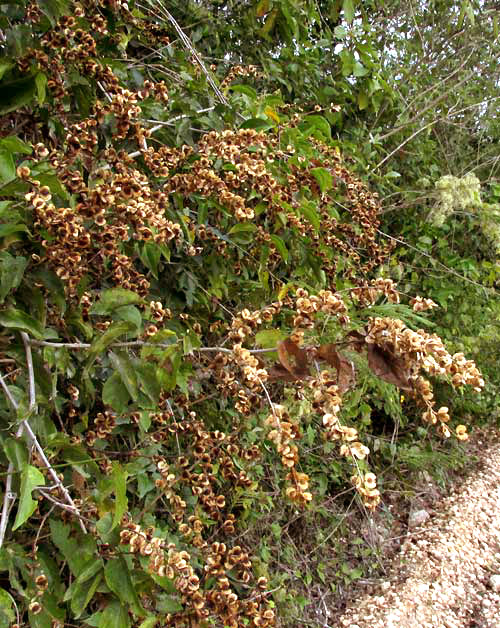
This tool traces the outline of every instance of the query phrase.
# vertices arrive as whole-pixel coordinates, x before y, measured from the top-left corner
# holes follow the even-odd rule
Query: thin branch
[[[12,492],[12,479],[14,472],[14,465],[11,461],[8,466],[6,480],[5,491],[0,522],[0,548],[2,547],[5,536],[9,514],[12,507],[16,499],[16,494]],[[11,394],[6,384],[2,375],[0,373],[0,384],[9,400],[13,405],[16,403]],[[18,428],[15,437],[20,438],[24,430],[24,425],[21,423]]]
[[[31,345],[41,347],[64,348],[79,350],[87,349],[91,347],[91,343],[70,343],[46,341],[42,341],[31,339],[30,340]],[[129,348],[147,346],[159,348],[167,348],[173,345],[170,344],[162,343],[156,343],[144,341],[130,341],[128,342],[121,342],[108,345],[112,348]],[[233,350],[223,347],[216,346],[214,347],[200,347],[192,351],[198,352],[220,352],[229,354],[233,354]],[[249,349],[250,353],[254,354],[269,353],[276,351],[276,348],[262,348],[260,349]]]
[[[83,525],[83,520],[88,521],[86,522],[92,525],[93,521],[83,516],[74,505],[66,504],[57,500],[46,490],[42,487],[36,487],[36,490],[45,498],[56,506],[62,509],[66,510],[79,518],[81,525]]]
[[[111,96],[106,90],[105,88],[100,81],[97,81],[97,84],[104,94],[110,103],[113,100]]]
[[[260,377],[257,377],[258,380],[262,388],[263,389],[271,409],[274,418],[275,418],[278,431],[279,432],[281,433],[281,425],[280,418],[277,413],[268,391],[266,387]]]
[[[35,382],[33,362],[31,348],[30,340],[28,334],[25,332],[21,332],[21,336],[24,344],[28,372],[29,390],[29,405],[28,412],[30,415],[32,411],[34,411],[36,404],[36,397]]]
[[[149,119],[145,119],[144,122],[152,123],[158,125],[149,130],[152,131],[157,130],[163,126],[168,126],[173,125],[176,121],[187,118],[191,117],[191,115],[204,113],[212,111],[215,109],[215,106],[211,106],[203,109],[198,110],[192,114],[184,114],[176,116],[166,121],[161,121]]]
[[[9,514],[12,507],[16,499],[16,494],[12,492],[12,479],[14,472],[14,465],[11,461],[8,466],[7,473],[4,498],[0,523],[0,548],[2,547],[6,531]],[[0,384],[12,406],[17,410],[17,403],[13,397],[2,375],[0,373]],[[24,425],[22,422],[18,428],[15,435],[16,439],[22,436],[24,429]]]
[[[499,99],[500,96],[495,96],[473,104],[451,113],[449,113],[445,116],[436,119],[416,130],[411,136],[406,139],[390,153],[370,171],[370,174],[374,174],[376,170],[417,135],[431,126],[439,122],[449,123],[451,118],[456,116],[468,110],[479,106],[483,106],[492,101]],[[382,137],[387,137],[387,134]]]
[[[79,512],[67,490],[64,486],[56,472],[51,465],[35,435],[27,419],[20,422],[15,438],[20,438],[25,431],[28,436],[29,440],[36,450],[54,481],[68,503],[72,511],[78,518],[83,532],[88,533],[80,516]],[[10,462],[7,473],[6,487],[0,522],[0,547],[2,546],[5,535],[8,517],[11,508],[15,500],[15,496],[11,490],[12,477],[14,470],[14,466]],[[28,413],[34,412],[36,405],[36,393],[34,372],[30,338],[25,332],[21,332],[21,334],[25,350],[28,373],[29,399],[29,404]],[[1,374],[0,376],[0,384],[13,408],[17,411],[20,406],[13,397]]]
[[[378,138],[381,141],[409,126],[418,120],[430,109],[434,108],[453,91],[455,91],[458,87],[471,78],[474,75],[471,73],[449,89],[449,90],[442,93],[435,99],[429,103],[412,118],[408,121],[392,129]],[[418,94],[416,98],[421,98],[424,94],[437,88],[459,72],[469,60],[475,50],[473,50],[460,66],[447,76],[439,83],[434,83],[426,90],[422,93]],[[414,106],[415,101],[408,106],[407,109]]]
[[[400,244],[406,247],[415,251],[425,257],[435,262],[439,266],[444,269],[449,273],[459,278],[464,281],[484,290],[487,295],[488,293],[488,288],[481,284],[470,279],[445,265],[428,253],[418,248],[399,239],[389,235],[377,229],[377,232],[383,236]]]
[[[159,121],[147,119],[142,121],[150,123],[154,123],[156,125],[148,129],[149,133],[155,132],[161,129],[166,126],[172,126],[175,121],[182,119],[188,118],[192,114],[183,114],[166,121]],[[134,151],[128,154],[128,158],[134,158],[142,155],[144,148],[142,150]],[[209,107],[196,111],[193,115],[203,113],[213,110],[216,107]],[[196,131],[204,133],[209,132],[202,129],[195,129]]]
[[[64,496],[72,511],[76,514],[80,521],[80,525],[84,533],[88,533],[80,516],[79,512],[72,499],[69,493],[50,463],[37,439],[28,422],[24,420],[24,426],[34,446],[55,483]]]
[[[157,5],[160,13],[164,15],[173,26],[186,49],[190,52],[205,75],[208,82],[214,91],[218,99],[222,104],[227,105],[229,104],[227,100],[215,82],[211,74],[206,67],[201,57],[191,42],[175,19],[160,1]],[[152,3],[149,2],[151,8]]]
[[[418,129],[407,138],[399,145],[385,157],[371,170],[370,174],[374,174],[377,169],[379,168],[396,153],[415,137],[423,131],[435,124],[440,120],[434,120],[429,123]]]

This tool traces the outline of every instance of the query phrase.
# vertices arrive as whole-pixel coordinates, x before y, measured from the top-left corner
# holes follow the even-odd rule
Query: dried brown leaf
[[[412,390],[412,386],[409,380],[409,375],[408,370],[403,359],[395,356],[391,351],[372,344],[366,344],[367,352],[368,364],[374,374],[383,380],[394,385],[403,390]]]
[[[278,356],[282,366],[297,379],[303,379],[309,375],[309,371],[308,356],[306,351],[302,349],[294,342],[289,337],[277,345]]]
[[[297,380],[297,377],[293,375],[285,368],[279,363],[274,364],[274,365],[267,369],[269,381],[282,381],[293,382]]]
[[[341,394],[350,389],[355,383],[355,371],[353,363],[346,358],[342,354],[337,351],[336,346],[332,343],[318,347],[320,348],[317,351],[317,357],[322,360],[326,361],[330,365],[337,370],[337,385]]]
[[[351,330],[346,336],[347,341],[350,347],[360,354],[363,350],[365,345],[365,340],[366,332],[362,330]]]

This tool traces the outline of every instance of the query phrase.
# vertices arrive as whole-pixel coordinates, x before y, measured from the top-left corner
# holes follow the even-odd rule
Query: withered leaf
[[[289,337],[277,345],[278,356],[281,364],[287,371],[293,375],[295,379],[303,379],[309,375],[308,355],[306,351],[302,349],[294,342]]]
[[[367,352],[368,364],[374,374],[383,380],[394,385],[403,390],[412,390],[412,386],[409,380],[409,374],[403,359],[395,356],[391,351],[372,344],[366,344]]]
[[[364,348],[365,344],[365,340],[366,332],[362,330],[351,330],[346,336],[347,341],[349,345],[353,349],[359,353],[361,353]]]
[[[332,343],[320,346],[317,351],[317,357],[322,360],[326,361],[330,365],[336,369],[337,373],[337,385],[341,394],[345,392],[355,384],[355,372],[353,363],[346,358],[342,354],[337,351],[336,346]]]
[[[274,365],[267,369],[269,381],[273,381],[277,380],[282,381],[293,382],[297,380],[297,377],[293,375],[285,368],[279,363],[274,364]]]
[[[337,350],[335,345],[332,343],[322,345],[318,348],[317,353],[318,358],[325,361],[332,366],[338,371],[340,368],[340,355]]]

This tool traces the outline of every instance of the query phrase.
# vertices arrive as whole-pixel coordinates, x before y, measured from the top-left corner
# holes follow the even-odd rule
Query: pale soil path
[[[367,628],[500,628],[500,445],[497,441],[482,453],[480,467],[452,491],[440,504],[440,510],[418,528],[413,529],[395,559],[389,574],[380,584],[378,594],[364,595],[328,625],[334,627]]]

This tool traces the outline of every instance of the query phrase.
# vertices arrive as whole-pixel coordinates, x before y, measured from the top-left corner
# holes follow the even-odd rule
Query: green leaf
[[[157,404],[158,402],[161,389],[158,379],[155,365],[142,362],[139,362],[137,366],[137,372],[141,390],[150,398],[153,404]]]
[[[15,257],[11,255],[6,251],[0,252],[0,302],[3,302],[5,298],[12,290],[17,288],[20,284],[26,268],[28,264],[28,260],[24,257],[19,255]]]
[[[324,193],[333,187],[333,177],[327,169],[321,167],[310,169],[311,173],[315,178],[319,185],[321,192]]]
[[[127,609],[117,600],[112,600],[106,607],[102,613],[98,626],[98,628],[130,628],[130,618]]]
[[[28,452],[25,444],[20,440],[13,438],[7,438],[3,444],[4,451],[10,463],[14,465],[15,471],[20,472],[25,468],[28,463]]]
[[[39,4],[42,11],[49,19],[52,25],[55,25],[58,19],[68,11],[68,4],[67,0],[38,0],[38,4]]]
[[[277,8],[274,8],[267,16],[264,25],[260,28],[258,32],[259,36],[265,39],[270,40],[270,33],[273,31],[277,17],[279,12]]]
[[[32,147],[27,143],[15,136],[8,136],[1,139],[0,142],[0,148],[5,149],[13,153],[21,153],[29,155],[32,153]]]
[[[385,178],[390,178],[388,179],[395,178],[400,178],[401,176],[402,175],[398,172],[393,170],[391,171],[390,171],[385,174]]]
[[[348,32],[346,28],[343,26],[339,25],[334,28],[334,34],[336,38],[342,39],[346,37]]]
[[[15,63],[9,60],[3,59],[4,60],[0,60],[0,79],[2,79],[3,75],[9,70],[14,67],[15,67]]]
[[[185,334],[182,339],[183,343],[183,351],[184,355],[190,354],[201,346],[201,341],[198,335],[189,329]]]
[[[260,118],[252,118],[243,122],[240,126],[241,129],[254,129],[259,131],[271,129],[274,125],[271,121]]]
[[[369,103],[369,99],[368,95],[364,92],[359,92],[358,95],[357,99],[358,109],[363,110],[367,108]]]
[[[342,76],[346,77],[352,75],[354,68],[355,58],[352,52],[346,48],[342,49],[339,54],[341,62],[341,66]]]
[[[73,527],[69,525],[51,518],[50,522],[51,538],[53,543],[57,547],[68,564],[72,574],[77,578],[84,568],[85,569],[91,556],[95,555],[96,546],[95,541],[91,535],[83,536],[75,536]]]
[[[11,595],[6,591],[2,588],[0,588],[0,628],[8,628],[13,625],[16,617],[13,606],[14,605],[14,601]]]
[[[32,492],[36,487],[45,485],[45,479],[43,475],[36,467],[27,464],[22,471],[21,478],[20,499],[15,521],[12,529],[14,531],[26,522],[36,509],[38,502],[32,499]]]
[[[37,339],[43,339],[43,328],[40,322],[36,320],[28,314],[20,310],[10,307],[7,309],[0,312],[0,325],[10,329],[15,329],[26,332]]]
[[[113,312],[113,318],[116,320],[128,321],[134,325],[136,329],[136,333],[140,333],[142,326],[142,316],[140,310],[136,306],[132,305],[128,305],[119,308]]]
[[[124,321],[111,324],[103,334],[94,340],[89,350],[89,358],[87,366],[87,370],[92,365],[98,355],[102,354],[108,346],[120,337],[131,332],[136,332],[136,326],[132,323]]]
[[[34,76],[29,76],[10,82],[0,84],[0,115],[4,115],[21,107],[31,102],[36,94],[36,84]]]
[[[312,203],[308,202],[303,202],[299,209],[300,213],[312,224],[316,231],[320,231],[321,222],[320,217],[316,209]]]
[[[16,169],[12,153],[6,149],[0,149],[0,184],[6,183],[12,180],[16,177]]]
[[[176,613],[184,610],[184,608],[180,601],[175,597],[164,595],[159,595],[157,599],[157,610],[163,613]]]
[[[137,399],[138,389],[137,377],[134,366],[127,355],[123,352],[114,352],[109,352],[109,357],[114,367],[119,374],[130,396],[134,401]]]
[[[29,232],[27,226],[23,224],[5,224],[0,226],[0,238],[5,238],[15,233],[24,232]]]
[[[137,304],[143,301],[139,295],[129,290],[121,288],[111,288],[113,289],[104,290],[100,295],[99,301],[92,306],[89,313],[96,315],[106,315],[123,306]]]
[[[161,258],[162,252],[160,248],[156,243],[152,242],[145,242],[140,253],[140,258],[143,263],[151,272],[154,278],[158,279],[158,266]]]
[[[126,607],[129,606],[136,615],[144,616],[144,612],[133,584],[127,563],[122,556],[116,558],[112,558],[106,563],[105,570],[105,579],[107,584],[110,589],[120,600]]]
[[[97,559],[93,556],[87,563],[85,567],[84,567],[75,581],[75,584],[82,584],[86,582],[96,575],[100,571],[104,568],[104,563],[102,559]],[[71,598],[65,595],[65,596],[66,600]]]
[[[363,65],[363,64],[356,60],[353,65],[353,73],[355,77],[361,77],[366,76],[371,71]]]
[[[287,263],[289,256],[289,252],[283,240],[278,235],[272,234],[270,238],[278,252],[279,252],[283,260]]]
[[[460,30],[463,28],[463,23],[464,23],[467,0],[464,0],[462,3],[461,8],[458,19],[457,25],[457,29]]]
[[[253,223],[247,222],[239,223],[235,225],[229,230],[228,235],[232,235],[242,233],[252,233],[257,230],[257,226]]]
[[[343,7],[344,17],[347,23],[350,24],[353,22],[355,11],[354,4],[354,0],[343,0],[342,9]]]
[[[71,601],[70,605],[71,609],[74,614],[76,619],[78,619],[92,599],[102,579],[102,573],[98,573],[93,580],[88,580],[83,583],[75,583],[67,592],[71,591]]]
[[[241,93],[247,96],[254,101],[257,99],[257,93],[255,89],[247,85],[238,84],[234,84],[229,87],[229,89],[237,93]]]
[[[117,462],[113,468],[111,475],[115,496],[115,507],[113,520],[111,529],[114,529],[120,522],[123,515],[127,509],[128,505],[128,501],[126,495],[127,473]]]
[[[263,330],[258,332],[255,337],[255,341],[257,345],[263,348],[276,348],[279,342],[280,342],[286,338],[286,333],[278,329],[270,329],[268,330]]]
[[[119,373],[115,371],[108,379],[103,386],[102,397],[103,403],[112,407],[115,411],[120,413],[125,411],[130,401],[130,395]]]
[[[256,17],[262,17],[268,13],[270,9],[270,5],[269,0],[259,0],[255,8],[255,11]]]
[[[474,10],[472,5],[470,1],[468,1],[467,3],[466,1],[465,11],[471,25],[474,26],[475,24],[475,19]]]
[[[324,117],[317,115],[308,115],[304,121],[304,132],[306,136],[311,134],[312,131],[317,130],[327,139],[331,140],[331,128],[329,123]]]
[[[150,356],[156,356],[161,359],[168,356],[173,351],[175,351],[176,344],[178,340],[176,333],[169,329],[161,329],[154,336],[148,339],[148,345],[141,347],[140,358],[144,359]],[[154,344],[169,345],[169,347],[159,347],[149,346]]]
[[[40,72],[35,77],[35,81],[37,93],[38,104],[42,106],[45,101],[46,97],[46,88],[48,80],[46,75]]]
[[[175,582],[165,576],[160,576],[153,573],[152,572],[151,577],[155,583],[168,593],[175,593],[176,591]]]
[[[139,626],[139,628],[154,628],[158,622],[159,618],[154,616],[150,616],[145,619]]]

